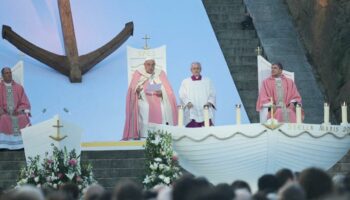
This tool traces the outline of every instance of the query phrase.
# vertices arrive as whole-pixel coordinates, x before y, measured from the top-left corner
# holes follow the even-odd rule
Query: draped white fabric
[[[350,126],[325,126],[314,124],[285,124],[273,130],[270,129],[261,124],[249,124],[229,126],[222,126],[203,128],[186,128],[151,124],[149,130],[163,130],[171,133],[173,137],[173,144],[174,150],[178,153],[180,164],[183,168],[198,176],[205,176],[213,183],[218,183],[223,182],[232,183],[234,180],[241,179],[249,182],[254,189],[258,178],[265,173],[273,173],[282,168],[288,168],[294,171],[300,171],[308,167],[315,166],[326,170],[330,168],[346,154],[350,147]]]

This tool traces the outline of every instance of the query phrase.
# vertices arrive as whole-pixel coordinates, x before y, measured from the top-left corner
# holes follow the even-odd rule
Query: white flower
[[[39,188],[41,187],[41,184],[37,184],[36,187]]]
[[[162,174],[158,176],[161,180],[164,180],[166,177]]]
[[[156,145],[158,145],[160,143],[161,139],[157,134],[155,138],[155,139],[150,142]]]
[[[165,165],[164,164],[160,164],[159,167],[160,170],[164,169]]]
[[[55,184],[54,183],[53,188],[57,189],[57,184]]]
[[[148,175],[147,175],[144,180],[143,183],[148,184],[150,181],[150,179]]]
[[[164,181],[166,184],[170,184],[170,178],[169,177],[165,177],[164,180]]]
[[[35,177],[34,180],[37,184],[39,181],[39,177]]]
[[[156,170],[158,167],[158,163],[154,163],[150,165],[150,169],[152,170]]]
[[[154,159],[156,162],[161,162],[162,160],[162,159],[158,157]]]

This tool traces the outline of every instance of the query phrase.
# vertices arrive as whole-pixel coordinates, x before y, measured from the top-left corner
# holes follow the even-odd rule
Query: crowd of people
[[[350,172],[346,175],[337,175],[332,178],[323,170],[316,168],[308,168],[299,173],[294,173],[288,169],[282,169],[273,174],[266,174],[260,177],[257,182],[257,191],[253,191],[248,183],[243,180],[235,180],[232,184],[222,183],[215,185],[211,184],[205,177],[195,177],[189,174],[183,176],[177,180],[170,186],[158,185],[149,190],[145,190],[140,184],[134,181],[126,179],[118,182],[112,191],[107,190],[100,185],[96,184],[89,186],[80,197],[78,185],[68,184],[63,185],[57,190],[52,190],[48,188],[40,189],[33,186],[23,186],[6,191],[2,191],[0,200],[76,200],[80,199],[85,200],[346,200],[350,199]]]

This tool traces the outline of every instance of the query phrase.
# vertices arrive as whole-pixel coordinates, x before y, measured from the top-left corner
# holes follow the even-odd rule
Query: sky
[[[61,118],[81,126],[83,130],[83,142],[108,141],[119,141],[122,137],[125,118],[125,101],[128,84],[126,47],[142,48],[144,43],[143,37],[147,34],[151,38],[148,43],[151,48],[156,48],[166,44],[167,64],[167,74],[178,100],[178,91],[182,80],[190,76],[190,65],[194,60],[202,63],[202,75],[211,78],[217,93],[217,111],[215,117],[215,126],[235,124],[235,104],[242,103],[228,69],[227,65],[201,0],[171,0],[167,1],[159,0],[131,0],[127,1],[117,0],[73,0],[71,4],[75,32],[79,55],[93,51],[106,43],[121,31],[127,22],[133,21],[134,25],[134,34],[122,46],[84,75],[82,83],[70,83],[67,77],[34,59],[26,55],[22,56],[18,49],[5,40],[0,40],[0,66],[13,66],[21,58],[24,62],[24,87],[32,106],[32,116],[31,120],[33,125],[49,119],[58,113]],[[57,54],[64,55],[64,45],[59,16],[57,1],[39,0],[1,0],[0,5],[0,23],[11,26],[12,30],[36,45]],[[243,106],[242,113],[242,123],[250,123]]]

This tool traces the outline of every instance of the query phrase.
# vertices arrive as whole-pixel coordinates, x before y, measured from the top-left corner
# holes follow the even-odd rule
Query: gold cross
[[[141,38],[145,40],[145,44],[143,48],[146,50],[149,49],[149,48],[147,40],[151,39],[146,33],[145,37]]]
[[[257,55],[262,55],[262,51],[263,51],[261,47],[259,45],[256,49]]]
[[[55,128],[57,128],[56,136],[48,136],[51,138],[56,141],[60,141],[66,138],[68,136],[66,135],[62,137],[60,137],[60,128],[61,128],[64,126],[60,124],[59,120],[57,120],[57,124],[52,126]]]

